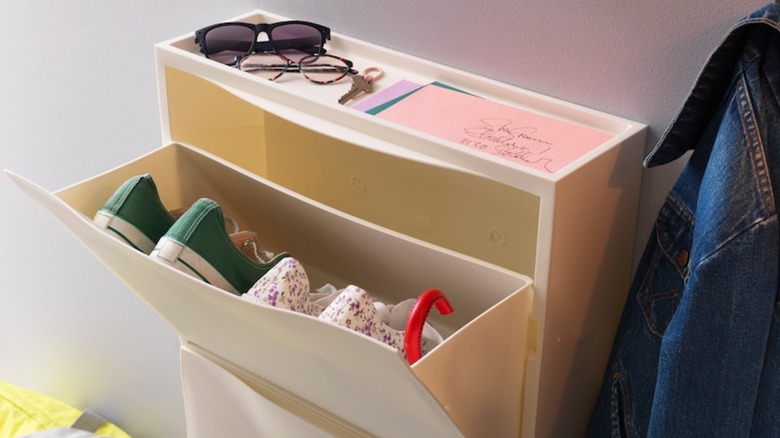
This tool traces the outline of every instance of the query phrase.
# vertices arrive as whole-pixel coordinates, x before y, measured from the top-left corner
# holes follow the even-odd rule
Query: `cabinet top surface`
[[[379,67],[384,74],[373,84],[373,90],[344,105],[338,103],[339,98],[350,90],[352,82],[348,77],[332,84],[320,85],[306,80],[297,73],[287,73],[272,81],[205,58],[200,52],[192,32],[156,45],[158,67],[171,66],[201,76],[229,89],[240,97],[314,130],[342,129],[341,136],[359,143],[383,141],[413,149],[450,165],[508,182],[527,179],[543,183],[554,183],[602,153],[637,135],[644,135],[645,125],[408,55],[333,32],[326,44],[327,53],[351,60],[358,71],[363,72],[372,67]],[[361,111],[372,106],[367,101],[389,96],[401,88],[415,93],[375,115]],[[271,23],[288,19],[260,10],[226,20],[254,23]]]

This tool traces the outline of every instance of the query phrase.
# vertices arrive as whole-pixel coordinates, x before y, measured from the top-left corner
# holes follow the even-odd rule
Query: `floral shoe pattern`
[[[382,321],[382,317],[377,310],[371,297],[366,291],[354,285],[348,285],[319,316],[322,319],[345,327],[371,337],[395,348],[404,355],[404,331],[394,329]]]
[[[399,331],[403,331],[407,329],[409,320],[418,299],[411,298],[395,304],[385,304],[375,300],[374,305],[382,321],[390,327]],[[443,337],[432,325],[426,322],[423,326],[421,343],[422,355],[426,354],[435,347],[443,342]]]
[[[245,300],[268,305],[314,316],[318,316],[325,308],[329,304],[337,297],[338,293],[334,288],[320,288],[325,292],[310,292],[310,285],[308,277],[301,263],[296,258],[288,257],[278,263],[262,277],[242,296]]]
[[[432,289],[425,292],[416,299],[405,300],[396,305],[387,305],[378,301],[374,302],[366,291],[354,285],[350,285],[342,291],[320,315],[321,319],[337,324],[378,340],[396,349],[405,356],[411,365],[443,341],[443,337],[429,324],[425,322],[433,306],[443,315],[452,314],[453,308],[442,292]]]

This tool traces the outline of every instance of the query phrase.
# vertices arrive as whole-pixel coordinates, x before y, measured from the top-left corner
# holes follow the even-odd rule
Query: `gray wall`
[[[0,2],[0,42],[0,167],[11,169],[52,190],[82,180],[138,156],[161,145],[152,44],[256,8],[296,18],[320,22],[339,32],[650,125],[647,151],[655,143],[685,97],[707,56],[734,21],[764,4],[764,0],[644,0],[479,1],[275,0],[175,1],[33,0],[21,2]],[[47,215],[4,177],[0,177],[0,197],[4,205],[0,222],[0,380],[38,390],[78,406],[95,408],[138,437],[184,436],[176,335]],[[637,250],[641,250],[661,201],[683,166],[684,160],[644,172]]]

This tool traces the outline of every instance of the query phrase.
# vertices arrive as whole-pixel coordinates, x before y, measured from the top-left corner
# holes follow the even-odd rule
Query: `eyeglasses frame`
[[[360,72],[354,69],[354,64],[351,60],[330,54],[310,55],[301,59],[300,61],[293,61],[277,53],[259,53],[260,55],[279,56],[285,63],[278,65],[269,63],[268,67],[279,67],[280,73],[268,80],[274,81],[280,77],[285,73],[289,71],[302,73],[305,79],[311,82],[318,84],[325,85],[337,82],[349,75],[354,75]],[[344,63],[347,67],[347,71],[342,75],[334,79],[326,81],[320,81],[312,79],[303,72],[300,67],[302,60],[312,57],[320,58],[327,57],[336,59]],[[245,59],[258,53],[249,53],[235,60],[233,65],[240,70],[251,74],[251,70],[243,70],[240,63]],[[290,70],[290,68],[297,68],[297,70]]]

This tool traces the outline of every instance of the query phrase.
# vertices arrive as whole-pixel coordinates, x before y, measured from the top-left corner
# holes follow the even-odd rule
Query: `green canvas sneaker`
[[[266,263],[258,263],[235,246],[225,228],[225,219],[218,203],[208,198],[201,198],[194,203],[167,231],[151,252],[150,257],[156,261],[170,266],[222,289],[238,295],[245,293],[264,275],[288,254],[284,253],[277,255]]]
[[[155,183],[149,173],[131,178],[121,185],[95,215],[93,223],[110,235],[128,244],[146,254],[150,253],[157,242],[175,222],[174,216],[165,208],[160,199]]]

